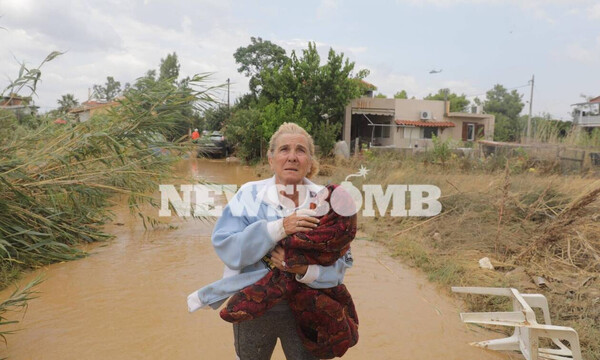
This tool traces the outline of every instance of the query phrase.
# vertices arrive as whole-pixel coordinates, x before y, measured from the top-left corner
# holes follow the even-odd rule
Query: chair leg
[[[494,324],[494,323],[505,322],[513,323],[514,325],[518,325],[522,323],[526,320],[523,312],[515,311],[510,312],[484,312],[462,313],[460,314],[462,322],[469,323]]]
[[[512,296],[511,288],[504,288],[482,287],[451,287],[452,292],[461,293],[473,294],[484,295],[507,296]]]
[[[504,338],[484,341],[471,343],[472,346],[474,346],[491,350],[514,351],[519,351],[519,341],[518,337],[512,336],[510,337]]]
[[[537,340],[541,337],[564,340],[568,341],[570,345],[570,355],[573,360],[582,360],[580,345],[578,335],[574,329],[565,327],[557,327],[553,326],[552,328],[547,327],[545,328],[539,328],[531,329],[531,336]],[[539,352],[543,354],[550,354],[557,353],[558,351],[551,349],[539,349]]]

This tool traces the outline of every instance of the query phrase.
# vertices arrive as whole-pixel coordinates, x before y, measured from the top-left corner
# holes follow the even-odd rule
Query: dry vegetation
[[[445,165],[432,163],[418,158],[403,159],[390,155],[368,155],[342,163],[324,163],[318,183],[339,182],[363,163],[371,170],[366,179],[354,178],[354,183],[358,188],[363,183],[400,184],[432,184],[441,188],[443,212],[432,218],[393,217],[389,216],[365,217],[360,218],[360,228],[372,240],[385,244],[394,255],[423,270],[431,280],[440,284],[446,289],[452,286],[491,286],[514,287],[523,292],[542,293],[549,298],[553,323],[572,327],[578,331],[586,359],[600,359],[600,183],[596,174],[560,175],[552,172],[556,167],[551,164],[538,164],[537,168],[520,159],[467,160],[453,156]],[[473,310],[505,309],[511,305],[500,298],[467,297],[467,304]],[[490,257],[496,270],[479,269],[478,260],[483,257]],[[543,277],[546,283],[541,286],[534,284],[533,277]]]

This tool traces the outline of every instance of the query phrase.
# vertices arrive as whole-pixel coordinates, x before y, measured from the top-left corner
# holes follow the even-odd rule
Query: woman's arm
[[[269,231],[268,221],[264,220],[257,220],[253,222],[245,215],[234,216],[228,204],[223,211],[222,215],[217,222],[212,233],[212,243],[217,254],[229,269],[239,270],[258,261],[272,249],[276,244],[277,240]]]
[[[305,284],[310,287],[315,289],[335,287],[343,283],[345,271],[353,265],[353,260],[350,249],[332,265],[328,266],[314,265],[309,265],[307,270],[304,276],[296,275],[296,280]]]

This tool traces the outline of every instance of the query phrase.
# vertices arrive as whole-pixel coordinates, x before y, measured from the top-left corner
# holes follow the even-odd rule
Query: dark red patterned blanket
[[[341,356],[358,341],[358,319],[352,299],[347,289],[343,284],[328,289],[314,289],[295,280],[294,275],[275,268],[257,282],[243,289],[230,298],[225,308],[221,310],[220,315],[224,320],[234,323],[252,319],[260,316],[283,299],[287,300],[296,320],[298,333],[307,349],[315,356],[321,359],[328,359]],[[285,251],[285,262],[289,266],[316,264],[326,266],[332,265],[347,252],[356,232],[356,215],[348,217],[338,215],[330,205],[329,212],[321,218],[318,227],[307,233],[297,233],[284,238],[280,243]],[[349,196],[344,196],[342,206],[354,206]],[[329,193],[325,201],[330,202],[331,194],[337,185],[327,185]]]

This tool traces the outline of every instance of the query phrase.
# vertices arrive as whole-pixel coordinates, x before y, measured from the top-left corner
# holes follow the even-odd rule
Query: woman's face
[[[303,178],[307,175],[311,168],[311,159],[309,149],[308,141],[305,136],[298,134],[282,134],[277,139],[273,155],[269,159],[269,163],[276,176],[277,183],[285,185],[300,184]]]

